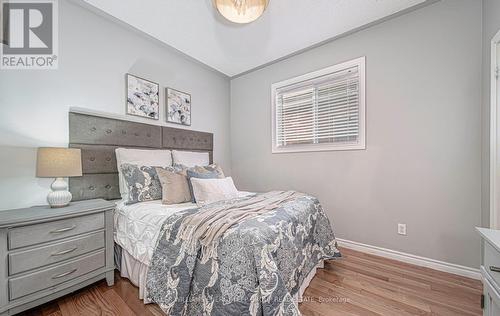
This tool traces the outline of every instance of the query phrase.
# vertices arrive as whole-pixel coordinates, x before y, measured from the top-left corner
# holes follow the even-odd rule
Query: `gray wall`
[[[489,166],[490,158],[490,109],[490,86],[491,64],[491,41],[496,34],[500,29],[500,1],[496,0],[483,0],[483,75],[482,114],[482,153],[483,157],[482,162],[482,173],[483,177],[482,186],[482,226],[489,227],[490,208],[490,196],[489,192],[490,188],[490,170]]]
[[[273,189],[295,189],[318,196],[333,223],[338,237],[359,242],[477,268],[479,261],[479,240],[474,230],[481,222],[481,48],[482,8],[481,1],[459,0],[444,0],[419,10],[340,39],[235,79],[231,80],[231,151],[233,176],[241,189],[263,191]],[[350,151],[280,154],[271,154],[271,122],[270,87],[273,83],[360,56],[367,56],[367,149],[363,151]],[[397,236],[397,223],[407,223],[408,236]]]
[[[99,111],[125,114],[125,73],[131,73],[158,82],[161,87],[172,87],[192,94],[192,129],[213,132],[215,136],[215,161],[221,163],[225,171],[230,172],[229,129],[229,79],[160,44],[68,1],[59,1],[60,19],[59,37],[60,53],[59,69],[52,71],[0,71],[0,209],[19,207],[44,203],[52,179],[35,179],[36,146],[66,146],[68,141],[68,110],[70,106],[77,106]],[[161,121],[165,121],[162,89],[161,94]],[[145,119],[149,123],[156,122]]]

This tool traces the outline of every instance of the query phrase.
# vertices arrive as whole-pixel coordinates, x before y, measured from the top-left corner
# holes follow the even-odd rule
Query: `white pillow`
[[[239,196],[238,190],[237,190],[231,177],[220,179],[211,179],[191,178],[190,180],[192,184],[193,189],[193,193],[197,204],[201,206],[218,201],[228,199],[234,198]]]
[[[128,186],[122,174],[121,168],[120,166],[125,163],[141,166],[166,167],[172,165],[172,158],[170,150],[152,150],[138,149],[118,148],[115,150],[119,177],[119,184],[120,192],[122,199],[126,200],[128,196]]]
[[[173,150],[172,153],[173,163],[177,164],[181,164],[189,168],[197,166],[205,166],[209,165],[209,152],[197,152],[181,151]]]

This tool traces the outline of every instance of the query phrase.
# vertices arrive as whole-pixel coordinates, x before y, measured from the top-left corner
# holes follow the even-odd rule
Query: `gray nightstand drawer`
[[[31,225],[12,229],[9,232],[9,250],[51,241],[84,233],[104,228],[104,214],[101,213],[84,216],[44,223]]]
[[[500,253],[487,242],[484,242],[484,267],[487,272],[492,278],[496,284],[496,286],[500,288]],[[493,271],[497,269],[499,271]]]
[[[103,249],[101,251],[81,257],[72,261],[50,268],[19,277],[9,279],[9,293],[10,301],[39,291],[40,291],[73,279],[105,266],[105,253]]]
[[[63,261],[104,247],[105,245],[105,236],[103,231],[80,237],[63,240],[59,242],[37,248],[15,252],[9,254],[9,275],[11,275]]]

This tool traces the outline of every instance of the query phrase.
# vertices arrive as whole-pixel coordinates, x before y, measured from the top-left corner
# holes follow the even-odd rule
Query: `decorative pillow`
[[[188,183],[187,174],[186,170],[179,170],[175,171],[161,168],[156,168],[157,173],[162,187],[162,203],[167,205],[172,204],[176,204],[188,202],[192,202],[192,197],[190,191]]]
[[[126,198],[126,204],[133,204],[145,201],[158,200],[162,198],[162,187],[155,167],[149,166],[140,166],[129,164],[122,164],[120,169],[123,175],[126,186],[127,195]],[[171,170],[175,170],[171,167],[167,167]]]
[[[181,164],[190,168],[196,166],[205,166],[209,165],[209,152],[197,152],[181,151],[173,150],[172,153],[173,163],[177,164]]]
[[[187,169],[187,176],[188,180],[189,188],[192,198],[192,203],[196,202],[196,199],[193,193],[192,180],[193,178],[204,179],[218,179],[220,178],[220,174],[216,171],[212,171],[204,170],[204,172],[198,172],[193,169],[195,168],[189,168],[191,169]]]
[[[121,168],[122,164],[127,164],[141,166],[153,166],[166,167],[172,165],[172,154],[170,150],[154,150],[136,149],[122,148],[118,148],[115,150],[118,169],[119,177],[119,183],[120,193],[123,199],[127,199],[129,195],[128,189],[128,185],[125,180]]]
[[[189,168],[192,170],[199,173],[206,173],[217,172],[219,176],[217,177],[221,178],[225,178],[224,172],[220,166],[216,164],[211,164],[213,165],[203,166],[196,166],[192,168]]]
[[[224,172],[220,166],[216,164],[213,164],[205,166],[201,166],[187,167],[186,165],[174,163],[173,166],[174,168],[183,170],[184,169],[188,169],[195,172],[200,173],[209,173],[216,172],[219,174],[219,178],[225,178]]]
[[[192,178],[191,181],[196,202],[200,206],[215,202],[222,200],[238,197],[238,192],[231,177],[228,177],[223,179],[206,179]]]

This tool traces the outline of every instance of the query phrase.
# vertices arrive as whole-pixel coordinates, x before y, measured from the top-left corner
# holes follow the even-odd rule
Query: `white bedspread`
[[[118,202],[115,212],[114,219],[115,229],[114,236],[115,242],[119,245],[137,260],[149,266],[160,230],[165,218],[181,210],[197,207],[195,203],[186,203],[171,205],[163,205],[161,200],[157,200],[127,205],[122,201]]]

